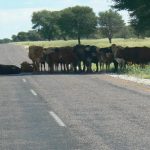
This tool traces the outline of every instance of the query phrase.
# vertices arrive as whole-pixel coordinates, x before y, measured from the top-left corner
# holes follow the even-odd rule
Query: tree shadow
[[[7,76],[46,76],[44,75],[51,76],[51,75],[54,76],[54,75],[58,76],[61,75],[59,76],[63,75],[64,77],[64,75],[68,76],[68,75],[72,76],[73,75],[74,76],[75,75],[79,76],[77,75],[84,75],[82,76],[87,75],[98,75],[105,74],[114,73],[114,71],[113,70],[107,71],[101,70],[103,71],[95,72],[63,72],[59,71],[50,73],[52,72],[45,72],[47,71],[43,72],[36,72],[24,73],[24,72],[16,74],[0,74],[0,77]]]

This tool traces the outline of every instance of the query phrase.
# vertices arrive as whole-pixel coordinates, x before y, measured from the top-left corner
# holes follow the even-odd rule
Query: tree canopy
[[[57,24],[59,17],[59,12],[55,11],[51,12],[52,11],[42,10],[44,11],[34,12],[32,17],[33,29],[36,29],[42,34],[44,38],[50,40],[54,39],[55,35],[58,34],[59,34],[59,30],[58,23]]]
[[[120,16],[117,12],[110,9],[109,11],[104,12],[100,12],[99,15],[98,22],[102,32],[109,40],[110,44],[113,36],[113,35],[123,28],[125,25],[124,21],[122,19],[121,14]]]
[[[119,10],[127,10],[129,11],[132,18],[132,23],[137,30],[141,31],[141,32],[145,30],[149,30],[150,28],[150,0],[113,0],[115,3],[114,8],[117,8]]]
[[[60,28],[63,33],[68,35],[72,37],[77,37],[79,45],[80,43],[80,38],[84,36],[86,36],[92,33],[96,30],[97,20],[96,16],[92,9],[93,8],[88,7],[74,6],[76,7],[71,7],[63,10],[62,12],[61,10],[61,16],[59,22]]]
[[[36,31],[35,30],[31,30],[27,32],[20,32],[16,35],[12,35],[12,39],[14,42],[23,41],[36,41],[43,40],[43,39],[40,34]]]

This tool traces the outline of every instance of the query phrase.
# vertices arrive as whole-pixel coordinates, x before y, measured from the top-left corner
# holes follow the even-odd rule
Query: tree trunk
[[[78,35],[78,45],[81,45],[80,35],[79,37]]]
[[[112,42],[112,38],[111,37],[108,38],[109,40],[110,45]]]
[[[80,27],[78,22],[78,36],[77,34],[78,38],[78,45],[81,45],[80,32]]]
[[[110,45],[112,42],[112,34],[110,30],[108,36],[109,41]]]

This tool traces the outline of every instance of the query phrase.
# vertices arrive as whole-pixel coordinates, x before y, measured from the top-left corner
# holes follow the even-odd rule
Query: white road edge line
[[[35,96],[37,96],[37,93],[32,89],[29,91]]]
[[[22,80],[25,84],[26,80],[26,79],[22,79]]]
[[[49,112],[49,113],[55,120],[58,124],[58,125],[62,127],[66,127],[66,126],[60,118],[52,111]]]

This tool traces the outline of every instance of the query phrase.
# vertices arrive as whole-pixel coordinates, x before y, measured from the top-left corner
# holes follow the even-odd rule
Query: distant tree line
[[[5,39],[0,39],[0,44],[7,43],[13,42],[12,41],[12,40],[8,38],[3,38]]]
[[[118,14],[117,11],[111,9],[107,11],[99,13],[97,17],[92,8],[88,7],[76,6],[74,7],[70,7],[60,11],[49,11],[45,10],[36,12],[33,13],[32,18],[33,30],[26,32],[20,32],[16,35],[12,35],[12,40],[16,42],[19,41],[27,41],[54,40],[61,39],[65,40],[72,39],[77,39],[79,44],[81,43],[81,39],[84,38],[91,38],[95,39],[102,38],[108,38],[108,39],[110,43],[112,42],[112,38],[128,38],[140,36],[142,37],[146,36],[150,36],[150,33],[147,29],[144,33],[138,31],[142,28],[138,28],[132,22],[132,25],[126,25],[121,15]],[[119,5],[114,6],[119,8]]]
[[[35,30],[31,30],[27,32],[20,32],[16,35],[12,35],[12,40],[16,42],[23,41],[37,41],[44,40],[44,39],[40,33]]]

